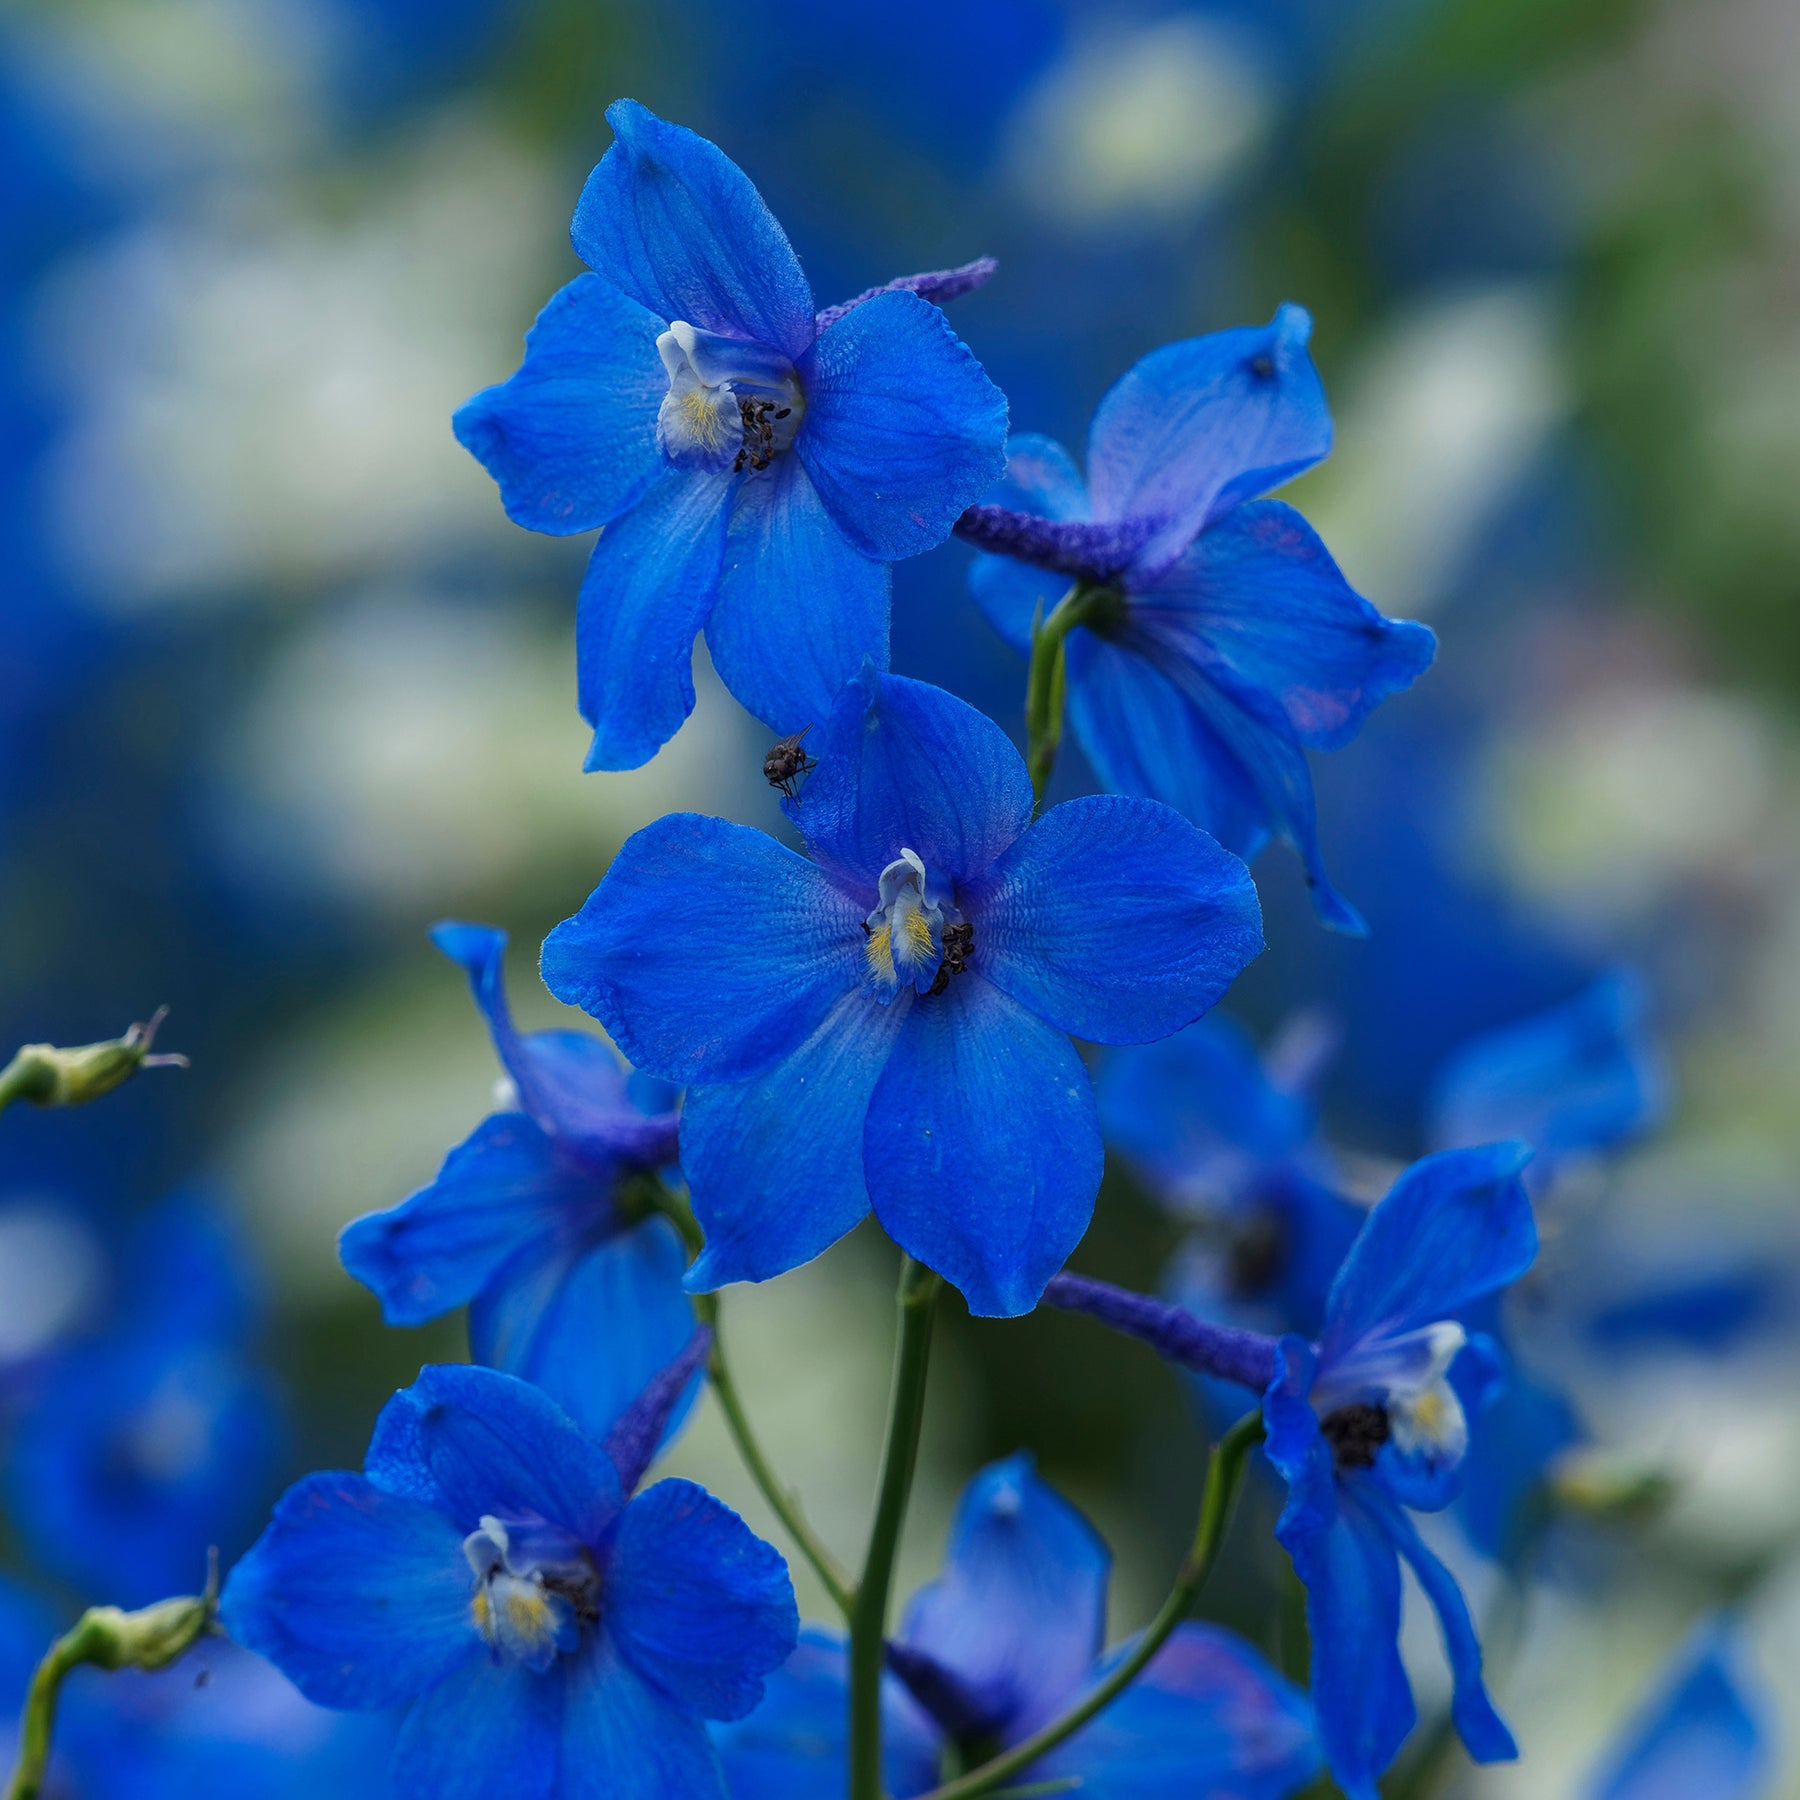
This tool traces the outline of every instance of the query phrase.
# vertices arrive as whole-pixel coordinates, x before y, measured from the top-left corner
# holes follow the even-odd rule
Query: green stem
[[[164,1601],[129,1614],[114,1607],[91,1607],[48,1652],[33,1675],[21,1717],[17,1760],[5,1800],[39,1800],[45,1784],[62,1681],[73,1669],[87,1663],[111,1670],[129,1667],[151,1670],[167,1667],[212,1626],[216,1596],[216,1573],[201,1596]]]
[[[971,1800],[989,1794],[1048,1754],[1102,1711],[1143,1671],[1190,1611],[1217,1560],[1251,1449],[1262,1439],[1263,1425],[1260,1411],[1250,1412],[1213,1447],[1193,1542],[1172,1589],[1159,1612],[1115,1669],[1077,1704],[1006,1753],[966,1775],[933,1789],[923,1800]]]
[[[1112,589],[1078,581],[1048,615],[1035,620],[1026,694],[1027,762],[1036,806],[1040,808],[1061,742],[1065,698],[1065,641],[1071,629],[1090,622],[1118,606],[1117,596]]]
[[[924,1407],[934,1309],[941,1286],[940,1278],[908,1257],[903,1260],[897,1297],[898,1323],[887,1431],[869,1546],[851,1615],[850,1684],[850,1800],[882,1800],[881,1690],[890,1589],[915,1470]]]

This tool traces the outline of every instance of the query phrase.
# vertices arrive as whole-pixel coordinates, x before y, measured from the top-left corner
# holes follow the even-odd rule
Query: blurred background
[[[570,627],[585,545],[520,532],[448,428],[456,404],[514,369],[532,314],[575,270],[567,218],[622,93],[710,135],[749,172],[789,231],[822,305],[896,274],[997,255],[1001,274],[952,314],[1027,428],[1080,445],[1095,402],[1130,362],[1164,341],[1308,306],[1340,448],[1292,491],[1362,593],[1440,632],[1437,668],[1317,769],[1327,866],[1374,928],[1366,943],[1323,934],[1282,849],[1257,862],[1271,944],[1226,1007],[1258,1042],[1307,1040],[1334,1182],[1365,1200],[1434,1141],[1457,1053],[1625,971],[1658,1092],[1545,1178],[1547,1293],[1519,1340],[1561,1413],[1542,1467],[1590,1502],[1519,1556],[1450,1518],[1434,1540],[1490,1614],[1514,1597],[1494,1679],[1527,1757],[1514,1771],[1434,1765],[1440,1791],[1572,1796],[1693,1622],[1729,1605],[1785,1728],[1768,1793],[1800,1796],[1800,1104],[1800,13],[1786,0],[1290,0],[1186,5],[916,0],[903,13],[824,0],[52,0],[8,6],[0,26],[0,1046],[109,1037],[162,1004],[191,1072],[147,1074],[89,1110],[0,1120],[0,1561],[23,1619],[195,1587],[208,1542],[238,1552],[295,1474],[358,1462],[378,1405],[425,1362],[463,1355],[462,1325],[395,1333],[335,1261],[337,1228],[418,1188],[489,1107],[497,1066],[459,975],[424,937],[446,915],[506,925],[516,1006],[532,1025],[559,1013],[535,980],[536,944],[583,900],[626,834],[665,810],[695,807],[778,829],[759,730],[702,668],[696,715],[648,769],[584,777]],[[1116,1631],[1154,1607],[1188,1533],[1205,1450],[1205,1404],[1141,1354],[1066,1316],[976,1326],[958,1314],[946,1329],[903,1590],[935,1570],[955,1493],[978,1464],[1025,1444],[1114,1544]],[[891,1250],[865,1232],[774,1288],[728,1294],[738,1373],[776,1461],[845,1556],[861,1544],[885,1399]],[[975,610],[956,543],[895,570],[894,667],[952,688],[1018,730],[1025,670]],[[266,1676],[241,1667],[209,1688],[134,1697],[129,1730],[248,1758],[259,1742],[371,1764]],[[1162,1284],[1192,1222],[1117,1156],[1079,1266],[1149,1289]],[[1209,1606],[1259,1636],[1279,1583],[1260,1495]],[[707,1403],[672,1458],[778,1539]],[[1437,1649],[1416,1605],[1424,1710],[1442,1702]],[[1089,783],[1069,748],[1057,791]]]

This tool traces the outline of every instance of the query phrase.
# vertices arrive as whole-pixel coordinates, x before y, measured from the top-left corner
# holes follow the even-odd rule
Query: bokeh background
[[[550,1022],[534,952],[638,824],[689,806],[777,829],[759,730],[703,669],[697,714],[648,769],[584,777],[570,626],[584,546],[519,532],[448,428],[460,400],[511,371],[535,308],[575,270],[566,221],[621,93],[711,135],[751,173],[794,239],[822,304],[898,273],[996,255],[1002,271],[953,321],[1011,398],[1013,423],[1076,444],[1109,381],[1158,343],[1307,305],[1340,447],[1293,491],[1361,592],[1441,633],[1438,667],[1317,770],[1327,864],[1374,929],[1360,944],[1321,933],[1283,850],[1258,861],[1271,945],[1226,1008],[1263,1040],[1301,1016],[1336,1034],[1320,1090],[1326,1132],[1366,1195],[1426,1146],[1432,1088],[1452,1051],[1624,967],[1641,986],[1670,1086],[1661,1123],[1579,1171],[1579,1209],[1607,1229],[1571,1249],[1577,1288],[1717,1275],[1704,1321],[1599,1341],[1572,1314],[1544,1336],[1604,1468],[1667,1478],[1661,1503],[1568,1530],[1537,1574],[1495,1680],[1527,1753],[1519,1770],[1440,1769],[1452,1792],[1571,1797],[1672,1646],[1711,1608],[1733,1605],[1784,1734],[1774,1793],[1800,1795],[1800,1212],[1800,14],[1788,0],[1285,0],[1187,5],[977,0],[49,0],[6,8],[0,40],[0,1045],[108,1037],[162,1003],[191,1072],[148,1074],[89,1110],[0,1120],[0,1565],[45,1611],[194,1587],[210,1542],[241,1550],[284,1483],[308,1467],[356,1465],[379,1403],[427,1362],[462,1355],[461,1325],[392,1333],[334,1259],[338,1227],[417,1188],[488,1107],[497,1068],[460,978],[423,935],[445,915],[505,924],[518,1010]],[[978,1326],[957,1315],[945,1331],[903,1589],[935,1569],[955,1492],[979,1462],[1027,1444],[1113,1541],[1117,1630],[1153,1607],[1188,1531],[1206,1439],[1194,1398],[1146,1356],[1064,1316]],[[727,1297],[739,1375],[775,1458],[844,1555],[861,1544],[885,1397],[890,1250],[863,1234],[777,1286]],[[1024,670],[973,607],[955,543],[896,571],[893,662],[1019,725]],[[323,1743],[325,1728],[240,1670],[138,1708],[158,1732],[185,1734]],[[1081,1266],[1153,1288],[1178,1234],[1122,1163],[1111,1170]],[[1212,1608],[1259,1634],[1276,1588],[1265,1495],[1250,1506]],[[672,1458],[776,1536],[707,1404]],[[1504,1584],[1447,1522],[1438,1540],[1484,1606]],[[1421,1692],[1442,1700],[1435,1645],[1420,1625]],[[1056,788],[1088,782],[1071,749]]]

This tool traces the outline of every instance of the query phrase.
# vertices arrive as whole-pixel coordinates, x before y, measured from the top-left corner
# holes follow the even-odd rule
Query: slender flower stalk
[[[1117,594],[1104,585],[1078,580],[1047,617],[1039,616],[1033,624],[1026,702],[1027,744],[1026,760],[1036,808],[1040,810],[1060,745],[1066,698],[1065,639],[1076,627],[1093,623],[1118,604]]]
[[[1075,1705],[1004,1754],[925,1795],[922,1800],[973,1800],[993,1794],[1013,1777],[1042,1759],[1110,1705],[1150,1663],[1194,1605],[1217,1560],[1250,1453],[1264,1435],[1260,1412],[1250,1412],[1212,1447],[1193,1543],[1159,1612],[1123,1659]]]
[[[882,1800],[881,1692],[888,1607],[893,1575],[914,1474],[923,1415],[935,1305],[942,1285],[940,1278],[909,1257],[903,1261],[897,1296],[898,1326],[887,1432],[869,1548],[851,1616],[850,1800]]]

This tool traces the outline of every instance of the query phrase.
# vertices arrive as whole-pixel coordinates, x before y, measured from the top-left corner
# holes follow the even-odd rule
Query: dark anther
[[[1384,1407],[1364,1402],[1359,1402],[1335,1410],[1322,1420],[1320,1428],[1331,1448],[1338,1468],[1367,1468],[1373,1466],[1381,1446],[1388,1441],[1391,1429],[1388,1413]]]
[[[778,740],[764,757],[763,770],[765,778],[771,786],[777,788],[791,801],[798,798],[797,782],[816,767],[816,759],[811,758],[801,747],[801,740],[812,727],[810,723],[799,732]]]
[[[791,413],[791,408],[783,407],[775,411],[774,418],[778,420],[788,418]]]
[[[946,926],[942,935],[942,960],[928,994],[935,995],[944,992],[951,976],[965,971],[973,949],[974,937],[972,924],[961,922]]]
[[[1252,359],[1249,366],[1252,374],[1259,379],[1266,380],[1274,376],[1275,368],[1273,360],[1266,355],[1260,355]]]
[[[1232,1237],[1227,1258],[1226,1277],[1232,1297],[1246,1300],[1260,1296],[1277,1280],[1287,1261],[1289,1253],[1288,1232],[1283,1217],[1271,1207],[1265,1207],[1252,1214]]]

